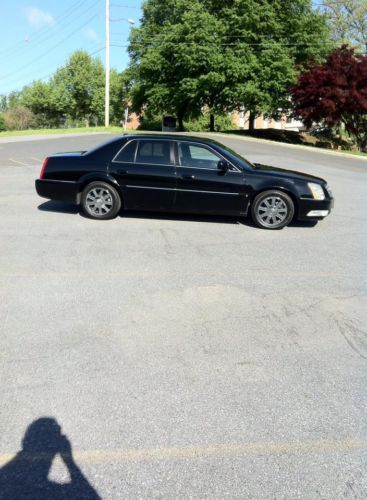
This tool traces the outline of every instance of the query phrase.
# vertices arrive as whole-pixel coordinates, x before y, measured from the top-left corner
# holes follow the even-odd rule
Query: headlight
[[[330,184],[326,184],[325,189],[326,189],[328,193],[330,198],[333,198],[333,194],[330,186],[328,185]]]
[[[321,185],[320,184],[312,183],[308,183],[308,186],[315,200],[324,200],[325,198],[325,194]]]

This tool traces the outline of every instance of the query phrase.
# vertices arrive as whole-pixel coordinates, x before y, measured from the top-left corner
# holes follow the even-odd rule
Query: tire
[[[294,203],[288,194],[275,190],[268,190],[257,195],[252,205],[251,210],[252,219],[257,226],[264,229],[273,229],[271,230],[281,229],[289,224],[293,219],[295,212]]]
[[[100,181],[96,181],[87,185],[82,192],[81,199],[81,207],[85,215],[90,218],[100,220],[105,220],[115,218],[121,210],[121,205],[122,205],[120,196],[116,189],[110,184]]]

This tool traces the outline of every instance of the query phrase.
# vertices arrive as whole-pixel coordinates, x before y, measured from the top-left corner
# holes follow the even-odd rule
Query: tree
[[[110,76],[110,111],[111,123],[116,125],[120,125],[120,123],[124,118],[124,112],[129,103],[128,82],[127,84],[125,72],[119,74],[116,70],[112,70]]]
[[[60,114],[60,110],[55,104],[54,99],[54,95],[57,89],[49,83],[47,83],[40,81],[35,81],[30,85],[23,88],[21,95],[21,100],[22,104],[34,113],[36,122],[38,127],[47,127],[60,125],[62,114]]]
[[[70,58],[64,67],[57,70],[50,83],[55,89],[53,100],[56,107],[60,112],[66,111],[69,116],[74,120],[85,121],[88,126],[92,120],[96,123],[103,121],[104,105],[104,69],[102,64],[98,59],[94,59],[87,53],[83,51],[76,51]]]
[[[333,37],[338,44],[347,43],[358,46],[366,52],[367,52],[367,4],[366,0],[324,0],[323,7],[328,15]]]
[[[144,3],[142,25],[132,30],[129,50],[131,58],[130,71],[132,86],[131,94],[135,110],[140,113],[149,108],[156,112],[176,114],[181,128],[185,117],[199,114],[203,108],[209,110],[212,116],[217,112],[231,111],[243,105],[255,115],[262,113],[276,114],[279,108],[289,106],[288,88],[296,79],[296,66],[306,61],[312,52],[317,58],[327,53],[327,28],[324,16],[312,10],[310,0],[188,0],[148,0]],[[211,118],[211,129],[215,125]]]
[[[323,122],[329,126],[344,125],[347,132],[354,138],[359,150],[366,150],[367,146],[367,57],[356,53],[355,50],[344,45],[331,53],[324,64],[314,66],[300,75],[297,85],[293,87],[292,94],[295,105],[295,114],[302,119],[307,126],[311,126],[313,122]]]

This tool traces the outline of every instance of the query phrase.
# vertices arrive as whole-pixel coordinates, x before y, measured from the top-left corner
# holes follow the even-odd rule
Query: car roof
[[[170,134],[162,133],[156,132],[158,133],[149,133],[127,134],[123,134],[122,138],[123,137],[127,139],[162,139],[180,141],[200,142],[210,144],[214,144],[221,145],[213,139],[205,137],[194,136],[188,135],[181,135],[176,133]]]

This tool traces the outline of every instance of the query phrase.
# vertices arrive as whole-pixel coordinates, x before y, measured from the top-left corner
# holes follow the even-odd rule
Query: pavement
[[[0,499],[57,497],[118,499],[133,498],[160,498],[363,499],[367,497],[367,346],[366,253],[367,233],[365,210],[367,159],[324,154],[317,151],[231,137],[219,139],[250,160],[306,172],[328,179],[337,200],[332,215],[314,227],[298,223],[277,232],[259,230],[249,222],[230,218],[131,213],[108,222],[92,221],[81,216],[76,206],[39,199],[33,187],[44,156],[53,152],[87,149],[107,139],[105,134],[0,143]]]

